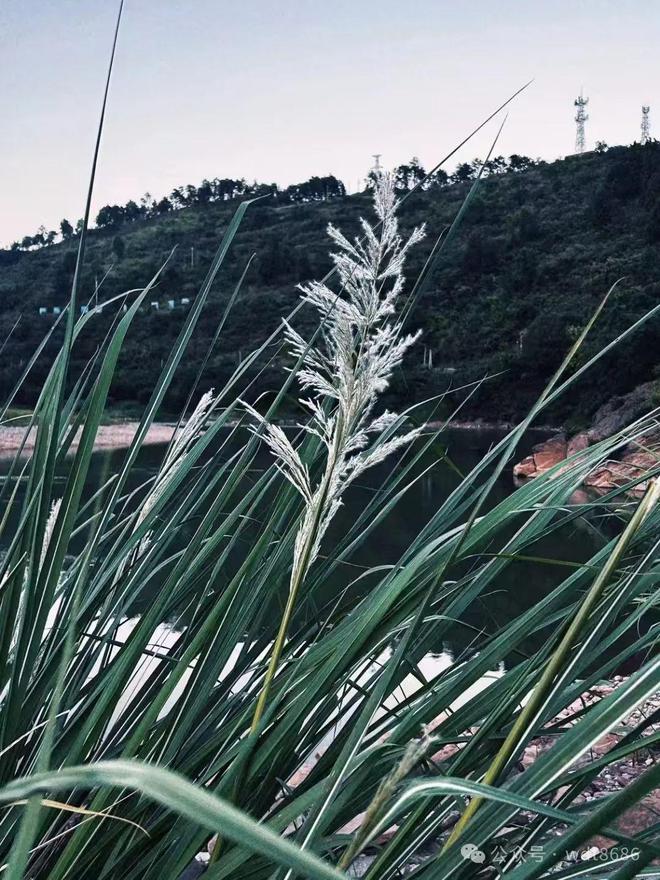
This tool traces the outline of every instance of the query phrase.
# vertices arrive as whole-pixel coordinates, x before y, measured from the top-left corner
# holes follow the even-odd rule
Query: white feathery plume
[[[200,435],[209,414],[215,402],[214,389],[212,388],[203,394],[190,416],[175,437],[164,463],[164,471],[168,465],[185,453],[193,441]]]
[[[348,483],[415,437],[417,430],[384,441],[382,436],[393,427],[399,417],[388,412],[376,418],[370,417],[377,398],[387,387],[392,373],[418,335],[402,335],[400,321],[385,322],[394,313],[396,300],[404,285],[403,266],[408,249],[423,237],[424,229],[418,227],[404,243],[398,231],[397,208],[392,175],[384,173],[379,176],[374,189],[374,207],[381,224],[377,230],[362,219],[363,239],[351,242],[334,226],[329,226],[329,235],[340,250],[333,255],[345,297],[341,297],[322,283],[315,281],[301,287],[304,301],[316,308],[323,322],[322,343],[313,347],[287,323],[285,332],[291,353],[304,361],[297,377],[303,390],[312,392],[312,398],[300,401],[312,412],[312,420],[302,429],[321,438],[327,449],[326,469],[316,489],[312,491],[308,470],[280,428],[266,425],[265,439],[278,462],[278,467],[302,495],[308,508],[301,524],[295,549],[294,574],[307,544],[306,568],[316,559],[320,538],[341,503],[341,496]]]
[[[299,287],[303,301],[317,309],[321,322],[320,344],[312,345],[285,321],[285,335],[291,354],[302,362],[296,378],[308,396],[299,401],[312,413],[309,422],[299,427],[320,439],[326,450],[325,467],[317,485],[311,486],[309,470],[282,430],[267,423],[249,406],[248,411],[266,427],[262,436],[277,460],[277,467],[303,497],[306,506],[295,540],[289,597],[253,721],[253,730],[258,725],[280,656],[297,591],[318,554],[324,533],[340,506],[343,492],[357,476],[412,440],[419,432],[415,430],[386,439],[399,417],[387,411],[374,419],[372,412],[379,395],[387,388],[391,375],[419,334],[403,335],[401,322],[393,318],[397,299],[404,287],[403,267],[408,250],[424,236],[424,227],[417,228],[405,242],[399,234],[393,175],[381,173],[374,184],[374,208],[380,223],[376,228],[361,219],[362,237],[351,242],[331,224],[327,232],[338,249],[332,256],[341,286],[341,296],[318,280]]]
[[[46,523],[42,545],[39,566],[40,570],[43,566],[44,562],[53,533],[55,524],[60,510],[62,499],[60,498],[53,502]]]
[[[209,389],[202,396],[188,419],[176,435],[164,460],[160,471],[154,482],[139,511],[133,531],[139,527],[162,496],[182,465],[192,444],[200,435],[207,419],[215,403],[214,389]],[[140,541],[135,558],[142,556],[151,544],[151,532],[148,532]]]

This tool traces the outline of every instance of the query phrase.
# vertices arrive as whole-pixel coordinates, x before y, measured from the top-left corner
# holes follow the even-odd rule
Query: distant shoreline
[[[99,425],[95,445],[95,450],[106,450],[127,448],[131,443],[140,424],[136,420]],[[0,426],[0,457],[6,457],[15,453],[20,449],[27,453],[33,451],[36,435],[36,428],[31,429],[27,438],[25,426]],[[457,420],[449,423],[446,428],[473,431],[483,430],[508,431],[515,427],[515,423],[503,422]],[[167,444],[172,438],[175,428],[175,423],[156,422],[151,425],[144,440],[144,445]],[[529,431],[550,433],[561,430],[555,426],[532,426]],[[428,429],[437,430],[447,425],[444,421],[430,421],[423,426]],[[79,431],[71,446],[71,450],[76,449],[80,435]],[[288,426],[287,419],[279,423],[284,427]]]
[[[95,442],[95,449],[102,450],[127,448],[132,441],[139,426],[137,420],[119,423],[105,424],[99,426]],[[22,426],[6,426],[0,426],[0,458],[15,453],[22,447],[23,451],[30,452],[34,449],[36,434],[36,428],[32,428],[26,439],[26,428]],[[175,424],[155,423],[150,426],[143,444],[160,444],[169,442],[175,430]],[[77,434],[72,444],[72,449],[76,449],[82,428]]]
[[[453,420],[448,423],[443,420],[439,420],[427,422],[424,427],[434,429],[438,429],[446,426],[448,429],[477,430],[512,431],[520,422],[500,421],[488,421],[477,419],[475,420]],[[545,425],[531,425],[525,431],[548,433],[558,432],[562,430],[561,426]]]

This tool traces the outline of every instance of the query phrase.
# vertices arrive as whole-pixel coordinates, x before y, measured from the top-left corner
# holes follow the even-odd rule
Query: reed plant
[[[129,446],[116,469],[92,486],[93,449],[122,345],[160,273],[127,300],[103,345],[80,376],[71,375],[70,354],[97,310],[76,319],[80,272],[76,272],[63,343],[31,416],[36,441],[10,464],[0,490],[5,509],[0,528],[6,550],[0,564],[0,864],[8,880],[178,880],[218,833],[223,842],[206,878],[336,878],[361,872],[368,880],[487,878],[653,876],[660,851],[657,822],[631,833],[619,819],[659,786],[660,772],[652,761],[629,786],[594,800],[584,797],[594,779],[625,758],[655,754],[660,710],[634,713],[660,689],[660,660],[656,653],[659,526],[657,468],[598,498],[574,495],[590,472],[632,443],[646,443],[658,429],[656,411],[499,499],[491,495],[495,480],[509,466],[528,425],[615,345],[657,314],[657,309],[621,333],[601,354],[575,367],[576,345],[526,420],[495,445],[443,498],[398,558],[364,566],[359,551],[398,509],[426,468],[449,468],[441,429],[409,427],[415,407],[398,417],[378,412],[378,397],[414,339],[402,326],[447,237],[436,243],[421,279],[406,287],[402,260],[421,234],[399,238],[391,179],[385,174],[374,187],[375,224],[365,223],[357,243],[331,229],[337,252],[333,277],[306,287],[289,321],[181,420],[158,469],[145,477],[141,465],[145,442],[249,204],[241,205],[227,228]],[[531,563],[554,571],[553,588],[499,625],[470,631],[470,610],[509,579],[525,590]],[[266,413],[259,404],[258,366],[280,349],[286,343],[295,362]],[[542,555],[543,543],[577,528],[589,529],[595,549],[577,563]],[[356,478],[378,462],[379,486],[353,517],[335,515]],[[309,393],[301,428],[284,432],[276,423],[293,381]],[[458,631],[470,634],[459,653],[425,673],[423,663]],[[628,665],[635,670],[601,699],[581,703],[581,695]],[[312,306],[319,324],[311,340],[294,330],[297,311]],[[614,843],[606,859],[585,862],[570,856],[605,838]],[[551,739],[555,745],[522,762],[530,746]],[[222,345],[222,328],[241,290],[238,284],[213,344]],[[645,481],[649,486],[639,506],[631,492]],[[275,454],[264,465],[260,451],[264,441]]]

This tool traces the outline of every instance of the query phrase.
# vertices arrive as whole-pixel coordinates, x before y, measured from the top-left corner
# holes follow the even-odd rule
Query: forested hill
[[[660,301],[660,143],[653,142],[567,158],[553,163],[492,163],[455,234],[442,250],[410,320],[425,332],[392,386],[390,403],[400,407],[495,373],[469,401],[466,415],[509,420],[525,411],[612,283],[622,279],[580,357],[582,361]],[[370,216],[369,194],[347,196],[341,191],[288,200],[269,196],[251,205],[211,294],[204,317],[167,401],[172,411],[185,400],[233,290],[250,261],[234,307],[206,367],[200,388],[220,387],[243,357],[260,343],[296,303],[296,282],[322,277],[329,268],[327,222],[357,234],[359,216]],[[83,302],[92,297],[99,283],[101,301],[146,284],[176,247],[164,271],[146,309],[135,319],[112,391],[113,403],[126,406],[145,402],[195,295],[239,200],[225,198],[169,207],[148,218],[117,213],[91,232],[82,281]],[[52,309],[66,305],[75,259],[77,236],[67,230],[67,240],[36,249],[0,251],[0,335],[3,340],[20,315],[21,319],[4,349],[0,369],[0,392],[8,393],[30,356],[55,319]],[[655,318],[585,375],[550,416],[575,424],[586,421],[600,403],[660,375],[660,322]],[[412,193],[400,211],[404,231],[425,220],[429,235],[410,260],[407,276],[414,281],[435,239],[453,221],[472,183],[474,168],[462,165],[450,180],[439,176],[429,188]],[[112,317],[112,307],[90,321],[76,346],[76,360],[81,366],[102,342]],[[39,390],[58,341],[57,331],[23,387],[21,402],[29,404]],[[272,359],[259,378],[259,391],[278,388],[285,360],[269,348],[259,366]],[[411,165],[410,177],[400,174],[402,189],[410,185],[416,170]],[[444,407],[451,410],[464,392],[454,393]]]

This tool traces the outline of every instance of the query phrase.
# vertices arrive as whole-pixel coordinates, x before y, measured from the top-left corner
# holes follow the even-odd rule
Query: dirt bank
[[[127,422],[113,424],[101,425],[98,430],[95,445],[96,449],[115,449],[124,448],[129,446],[138,428],[138,422]],[[19,426],[0,426],[0,457],[12,456],[26,440],[23,449],[26,453],[33,449],[36,436],[36,429],[32,429],[26,439],[26,428]],[[150,444],[167,443],[171,439],[175,425],[159,423],[153,423],[149,430],[143,443]],[[80,430],[74,440],[72,449],[76,447],[80,434]]]

